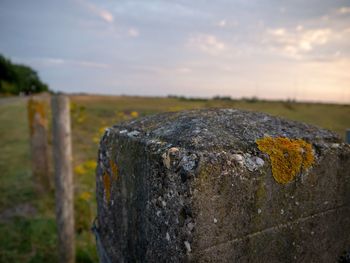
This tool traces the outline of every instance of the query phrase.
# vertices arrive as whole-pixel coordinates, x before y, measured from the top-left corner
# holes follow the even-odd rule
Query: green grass
[[[39,209],[46,200],[39,200],[34,190],[30,169],[29,140],[29,135],[25,100],[17,100],[10,104],[0,105],[0,145],[1,149],[0,162],[1,179],[0,190],[0,262],[55,262],[55,245],[56,247],[55,223],[52,209],[45,208],[43,213],[39,213],[34,216],[28,217],[21,217],[15,216],[4,220],[4,214],[18,206],[25,204]]]
[[[90,227],[96,213],[94,168],[97,155],[98,141],[105,127],[110,126],[120,121],[130,119],[137,113],[142,116],[159,112],[210,107],[227,107],[266,112],[271,114],[309,123],[332,130],[344,137],[346,128],[350,128],[350,106],[283,102],[206,100],[187,100],[175,98],[112,97],[102,96],[71,96],[72,111],[73,147],[75,179],[75,208],[77,255],[77,262],[97,262],[97,257],[94,238],[90,231]],[[0,160],[0,262],[57,262],[56,247],[57,243],[53,193],[49,194],[45,197],[37,195],[34,189],[30,166],[29,135],[25,100],[10,98],[7,103],[0,99],[0,145],[1,149]],[[23,204],[35,208],[36,212],[28,215],[13,216],[4,220],[6,212]]]
[[[0,211],[6,207],[6,204],[20,203],[33,199],[33,194],[30,173],[29,146],[28,142],[29,136],[25,105],[23,101],[18,101],[11,104],[2,106],[0,104],[0,140],[1,154],[0,163],[1,179],[0,190],[1,194],[0,203]]]

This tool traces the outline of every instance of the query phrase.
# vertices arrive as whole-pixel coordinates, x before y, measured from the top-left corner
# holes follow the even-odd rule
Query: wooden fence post
[[[48,137],[47,104],[43,98],[33,97],[29,99],[27,107],[28,114],[28,118],[30,133],[31,154],[32,164],[32,169],[33,177],[35,182],[35,186],[39,193],[44,193],[51,189],[51,185],[49,168],[48,145]]]
[[[74,219],[74,189],[72,167],[72,154],[70,116],[69,98],[63,95],[54,95],[52,99],[53,132],[53,154],[54,160],[55,182],[56,210],[56,215],[58,231],[59,247],[59,262],[64,263],[71,263],[75,262],[75,242]]]

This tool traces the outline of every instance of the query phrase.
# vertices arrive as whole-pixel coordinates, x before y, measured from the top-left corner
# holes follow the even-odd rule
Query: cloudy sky
[[[229,95],[235,98],[257,96],[261,98],[311,100],[350,103],[350,0],[219,0],[215,1],[203,0],[130,0],[63,0],[59,1],[47,0],[0,0],[0,52],[16,62],[28,64],[37,69],[41,77],[52,89],[61,91],[115,94],[159,95],[164,96],[171,94],[203,97],[217,95]]]

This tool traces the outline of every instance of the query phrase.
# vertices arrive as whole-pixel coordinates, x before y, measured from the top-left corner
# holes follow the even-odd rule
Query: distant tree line
[[[48,86],[41,81],[36,71],[29,67],[24,65],[15,64],[10,61],[0,54],[0,94],[11,94],[16,95],[21,94],[25,94],[27,95],[40,92],[49,91]]]

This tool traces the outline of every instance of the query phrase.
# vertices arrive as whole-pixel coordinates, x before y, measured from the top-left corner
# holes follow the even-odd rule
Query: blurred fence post
[[[43,98],[35,97],[31,97],[28,102],[27,108],[30,133],[31,154],[32,164],[32,171],[35,182],[35,186],[40,194],[49,191],[51,188],[51,183],[49,169],[48,142],[48,120],[47,122],[48,114],[48,108],[47,104]]]
[[[72,167],[72,154],[70,116],[69,98],[63,95],[54,95],[52,99],[53,132],[53,154],[54,160],[55,182],[56,208],[56,216],[58,232],[59,245],[59,263],[71,263],[75,262],[75,242],[74,219],[74,189]]]

